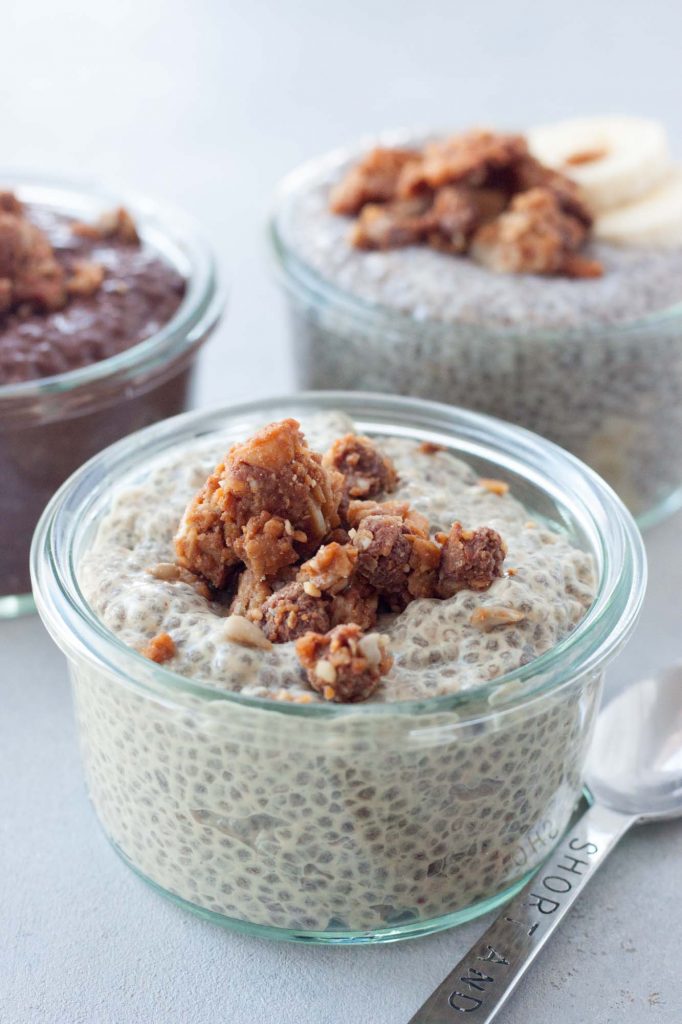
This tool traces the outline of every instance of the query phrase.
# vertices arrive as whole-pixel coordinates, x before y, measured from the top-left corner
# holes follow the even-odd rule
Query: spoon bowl
[[[640,821],[668,819],[682,815],[682,665],[672,667],[626,688],[607,703],[598,716],[587,768],[587,783],[596,801],[618,811],[635,816]]]

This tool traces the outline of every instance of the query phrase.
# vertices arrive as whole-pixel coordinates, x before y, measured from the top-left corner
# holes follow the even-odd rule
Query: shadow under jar
[[[0,175],[0,186],[13,190],[54,243],[56,253],[70,244],[70,221],[93,223],[104,213],[124,203],[134,219],[141,242],[140,257],[126,258],[132,289],[137,283],[149,292],[143,299],[151,311],[164,305],[154,298],[160,283],[149,279],[147,264],[154,261],[169,272],[176,285],[182,281],[182,297],[167,322],[156,322],[152,311],[141,341],[116,336],[114,355],[94,360],[74,350],[77,368],[0,386],[0,618],[11,617],[34,608],[30,589],[29,556],[31,537],[42,510],[63,481],[91,456],[127,434],[189,408],[197,352],[217,324],[221,310],[212,255],[190,220],[175,211],[166,211],[143,199],[130,200],[100,187],[47,179]],[[98,324],[108,315],[87,302],[84,306],[49,315],[50,332],[84,331],[83,345],[96,353],[104,348],[106,339],[99,337]],[[35,333],[35,346],[46,350],[49,345],[40,327],[49,320],[41,314],[33,314],[28,328]],[[92,259],[106,261],[109,255],[106,241],[93,248]]]
[[[432,403],[367,394],[327,393],[256,402],[223,411],[182,416],[118,443],[77,472],[52,501],[35,532],[31,569],[39,613],[69,661],[88,788],[93,806],[114,848],[139,875],[181,904],[223,925],[269,937],[331,943],[388,941],[426,934],[468,920],[507,899],[542,861],[565,828],[581,794],[582,774],[606,665],[630,634],[640,609],[645,583],[644,552],[635,523],[613,492],[586,467],[550,443],[500,421]],[[503,479],[534,518],[593,556],[597,582],[595,601],[573,631],[541,656],[504,676],[466,690],[430,699],[347,705],[295,704],[229,692],[225,679],[184,678],[140,656],[105,627],[82,597],[78,571],[121,488],[141,485],[156,462],[214,439],[217,451],[269,420],[333,410],[348,413],[362,433],[442,444],[483,476]]]
[[[591,249],[604,265],[604,277],[588,280],[494,273],[469,259],[415,246],[379,252],[355,250],[347,240],[353,220],[329,212],[329,190],[372,145],[369,141],[359,148],[337,151],[301,167],[284,181],[277,195],[270,225],[270,240],[288,307],[292,344],[299,385],[306,389],[344,388],[412,395],[474,409],[521,425],[557,443],[596,469],[616,490],[643,527],[659,520],[682,505],[682,450],[678,442],[682,427],[682,247],[639,249],[596,243]],[[420,144],[424,137],[400,133],[381,138],[380,145]]]

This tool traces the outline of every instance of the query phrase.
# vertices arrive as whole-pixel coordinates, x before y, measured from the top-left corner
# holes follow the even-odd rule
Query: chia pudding
[[[546,855],[568,822],[581,790],[581,773],[599,697],[604,661],[629,633],[641,599],[641,551],[634,526],[616,498],[560,452],[507,426],[438,407],[377,397],[371,407],[348,395],[300,397],[162,425],[116,446],[82,469],[48,509],[36,534],[33,569],[38,610],[69,658],[88,786],[93,805],[112,843],[134,869],[174,898],[222,923],[274,936],[333,942],[424,934],[481,912],[506,896]],[[401,611],[380,603],[371,630],[387,644],[393,664],[357,703],[339,703],[304,670],[296,639],[259,643],[232,628],[239,618],[262,636],[268,619],[235,615],[231,587],[203,560],[215,586],[173,567],[187,548],[187,528],[217,464],[234,467],[255,429],[274,416],[297,416],[312,451],[324,452],[337,438],[358,431],[392,464],[374,498],[382,507],[408,505],[414,522],[425,516],[435,537],[458,519],[465,539],[484,527],[504,539],[504,562],[484,562],[485,580],[473,573],[449,597],[439,569],[436,598],[413,597]],[[298,574],[332,542],[311,555],[295,521],[289,534],[302,546]],[[604,562],[591,516],[603,521],[609,563]],[[262,472],[242,495],[266,493]],[[299,446],[313,478],[322,463]],[[211,494],[228,507],[224,479]],[[551,463],[552,483],[537,484]],[[355,412],[355,424],[334,408]],[[352,481],[367,494],[361,472]]]
[[[129,432],[186,408],[194,361],[189,357],[215,321],[215,311],[201,328],[197,338],[178,346],[171,326],[195,317],[196,279],[207,259],[189,237],[188,244],[156,222],[152,212],[135,219],[123,208],[107,208],[99,195],[19,182],[15,192],[0,192],[0,472],[6,484],[0,497],[0,613],[11,615],[29,605],[28,553],[31,535],[43,507],[63,480],[92,454]],[[167,332],[166,357],[150,350],[150,340]],[[139,357],[131,352],[144,342],[149,342]]]
[[[560,140],[578,138],[584,151],[554,160],[554,171],[589,186],[584,193],[593,221],[579,253],[585,272],[574,273],[565,260],[537,260],[522,249],[491,256],[490,248],[452,234],[463,223],[446,169],[425,198],[413,190],[413,198],[377,202],[377,190],[362,208],[334,200],[359,168],[379,152],[413,152],[424,144],[421,137],[403,135],[380,141],[387,149],[338,152],[296,171],[281,189],[272,224],[274,246],[289,306],[292,341],[300,386],[307,388],[335,387],[416,395],[475,409],[523,425],[573,452],[603,474],[643,522],[673,508],[681,495],[682,459],[677,442],[682,416],[682,218],[679,214],[682,176],[671,164],[658,132],[648,145],[647,122],[616,118],[609,137],[608,190],[591,186],[605,151],[591,151],[583,132],[598,130],[590,121],[581,135],[572,122],[561,125]],[[557,152],[552,133],[529,132],[530,152],[549,159]],[[450,189],[449,202],[439,220],[436,201],[424,211],[424,205]],[[640,149],[635,166],[628,146],[633,132]],[[612,192],[620,206],[600,209]]]

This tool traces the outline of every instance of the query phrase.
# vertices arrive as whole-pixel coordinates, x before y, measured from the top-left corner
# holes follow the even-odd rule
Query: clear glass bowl
[[[147,200],[126,196],[97,185],[3,173],[0,177],[2,187],[14,190],[24,202],[92,223],[104,211],[123,204],[134,217],[143,240],[187,279],[186,295],[173,318],[150,338],[112,357],[66,373],[10,385],[0,385],[0,563],[0,619],[33,610],[29,571],[30,541],[41,511],[62,482],[92,455],[131,432],[185,410],[189,406],[197,351],[217,324],[222,308],[212,255],[192,221],[176,211],[166,211]]]
[[[38,611],[69,662],[89,793],[100,822],[116,850],[137,873],[174,900],[222,925],[270,937],[331,943],[387,941],[421,935],[465,921],[508,899],[545,857],[566,826],[580,796],[582,773],[606,665],[633,630],[645,588],[645,555],[636,525],[618,498],[591,470],[557,447],[521,429],[484,416],[418,400],[338,392],[259,401],[220,411],[193,413],[157,425],[111,447],[74,474],[50,503],[37,528],[32,549],[32,573]],[[443,444],[486,476],[505,479],[532,516],[565,533],[594,556],[600,586],[593,605],[576,629],[554,648],[500,680],[449,696],[390,704],[302,705],[245,697],[178,676],[126,647],[97,620],[80,591],[76,570],[119,486],[140,481],[152,460],[176,447],[215,437],[217,449],[271,419],[340,408],[367,434],[402,436]]]
[[[613,325],[588,322],[577,328],[510,327],[432,318],[422,309],[419,318],[351,293],[318,271],[299,252],[291,226],[298,220],[300,205],[311,192],[338,179],[345,168],[375,144],[401,145],[420,143],[425,136],[401,131],[306,163],[285,179],[278,191],[268,231],[278,277],[286,297],[298,385],[305,389],[336,388],[406,394],[469,408],[517,423],[555,442],[588,463],[614,487],[643,527],[652,524],[682,506],[682,449],[678,440],[682,430],[682,303],[643,318]],[[492,294],[500,275],[490,274]],[[367,279],[374,272],[368,262]]]

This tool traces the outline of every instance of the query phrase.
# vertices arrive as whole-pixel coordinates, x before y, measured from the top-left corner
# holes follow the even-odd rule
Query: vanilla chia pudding
[[[547,226],[541,223],[533,237],[512,238],[512,224],[507,225],[509,248],[501,254],[477,243],[478,232],[492,231],[487,220],[474,236],[475,221],[453,203],[454,189],[469,189],[469,179],[481,182],[482,168],[471,166],[467,173],[437,167],[420,185],[432,195],[449,194],[450,202],[440,215],[415,188],[395,200],[378,173],[346,203],[334,201],[356,170],[378,153],[422,151],[424,136],[404,134],[353,150],[334,153],[296,171],[280,190],[272,223],[273,245],[287,299],[299,386],[312,389],[341,388],[413,395],[474,409],[523,425],[574,453],[605,477],[643,522],[674,506],[682,479],[682,459],[677,441],[682,425],[682,170],[671,162],[663,127],[633,118],[596,118],[541,127],[525,134],[531,159],[544,161],[533,172],[560,173],[578,184],[592,220],[578,253],[588,270],[575,274],[561,259],[537,254]],[[485,200],[500,186],[500,167],[486,169]],[[434,134],[435,144],[448,145],[446,137]]]
[[[234,436],[178,446],[119,485],[77,569],[82,593],[104,625],[125,644],[141,652],[159,634],[172,636],[174,652],[164,667],[198,686],[163,694],[149,676],[146,690],[119,685],[109,671],[96,671],[86,662],[71,665],[89,793],[107,833],[127,861],[142,875],[178,898],[236,923],[319,937],[416,933],[495,898],[540,862],[565,826],[580,794],[582,768],[600,691],[601,670],[593,670],[519,706],[508,704],[514,682],[487,689],[474,700],[476,688],[540,656],[569,635],[592,604],[597,584],[593,558],[564,533],[532,516],[502,483],[485,479],[449,452],[402,435],[371,439],[394,464],[399,482],[389,497],[426,516],[433,530],[448,530],[455,515],[465,529],[485,524],[505,538],[505,571],[483,592],[464,589],[445,599],[415,599],[402,612],[380,611],[375,630],[387,639],[394,664],[363,704],[331,705],[308,685],[293,642],[275,643],[265,650],[228,641],[229,606],[216,595],[210,601],[189,582],[158,578],[149,568],[174,560],[173,540],[187,502],[208,477]],[[320,413],[301,420],[311,449],[322,452],[354,425],[341,413]],[[472,691],[472,706],[461,710],[410,703]],[[476,628],[482,610],[504,615],[502,624]],[[226,693],[256,699],[221,700]]]

